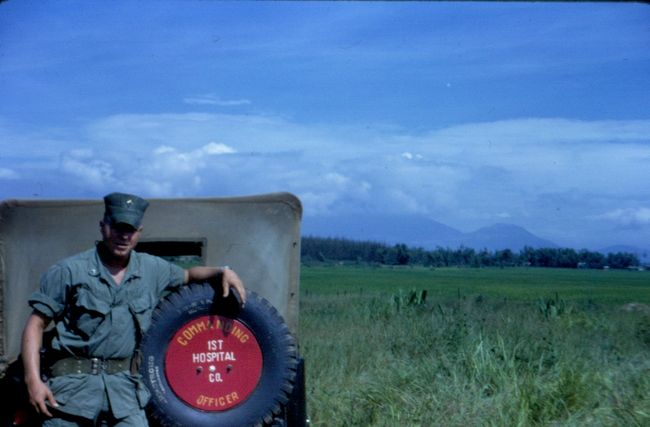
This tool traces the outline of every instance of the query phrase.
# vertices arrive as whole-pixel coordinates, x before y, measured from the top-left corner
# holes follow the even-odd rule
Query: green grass
[[[308,410],[314,426],[511,426],[546,425],[605,426],[650,425],[650,317],[644,313],[623,311],[620,306],[629,302],[650,303],[650,272],[523,269],[450,269],[339,267],[303,267],[302,278],[300,341],[307,368]],[[409,298],[427,289],[426,301]]]
[[[303,267],[301,275],[301,285],[304,293],[337,294],[344,292],[394,293],[397,289],[426,289],[432,296],[445,298],[460,295],[481,295],[496,298],[505,298],[517,300],[528,300],[551,296],[559,293],[562,298],[569,300],[591,300],[595,302],[611,304],[632,301],[650,303],[650,272],[607,270],[586,270],[530,268],[448,268],[432,269],[421,267],[367,267],[345,266],[321,266],[317,267]]]

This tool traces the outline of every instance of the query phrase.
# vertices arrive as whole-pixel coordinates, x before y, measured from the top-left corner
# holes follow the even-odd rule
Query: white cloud
[[[394,188],[388,192],[389,202],[395,206],[398,206],[401,213],[418,214],[424,214],[428,213],[428,210],[417,197],[400,189]]]
[[[410,152],[403,152],[401,155],[402,158],[408,160],[423,160],[424,158],[424,156],[420,154],[414,154]]]
[[[88,124],[84,130],[88,134],[89,144],[100,143],[117,152],[150,152],[161,146],[173,147],[178,150],[189,151],[216,140],[229,147],[237,147],[237,151],[258,152],[275,152],[283,150],[294,150],[298,143],[301,147],[312,145],[321,148],[329,146],[331,142],[313,139],[321,130],[311,127],[305,127],[278,117],[255,115],[188,113],[184,114],[122,114],[110,116]]]
[[[2,167],[0,167],[0,179],[13,180],[15,180],[19,178],[19,174],[15,171],[11,169]]]
[[[206,154],[211,155],[232,154],[237,153],[235,149],[225,144],[212,142],[201,148]]]
[[[650,156],[650,146],[648,136],[650,132],[650,120],[614,121],[583,121],[559,119],[522,119],[460,125],[440,130],[426,135],[420,139],[420,150],[426,151],[426,157],[461,166],[478,174],[487,169],[495,171],[499,170],[509,175],[511,182],[501,182],[500,186],[517,186],[529,192],[565,191],[574,188],[597,193],[618,194],[621,190],[620,182],[626,182],[626,191],[641,192],[647,177],[643,164]]]
[[[585,122],[559,119],[524,119],[460,125],[421,134],[410,134],[404,129],[375,126],[304,125],[281,117],[189,113],[185,114],[115,115],[89,124],[84,128],[57,133],[56,145],[49,144],[47,153],[26,137],[13,138],[26,142],[24,151],[44,153],[38,159],[25,157],[16,162],[0,164],[0,177],[36,176],[53,169],[53,163],[82,185],[97,191],[107,191],[126,186],[146,196],[186,196],[241,194],[287,191],[297,194],[303,201],[306,215],[353,212],[422,213],[449,225],[467,230],[502,220],[525,224],[544,224],[547,230],[557,228],[556,224],[577,224],[608,219],[612,224],[645,223],[644,210],[611,210],[610,206],[631,206],[647,194],[647,164],[650,157],[650,120]],[[557,194],[571,194],[575,197],[552,198]],[[608,217],[594,218],[599,213],[608,212]],[[53,147],[63,148],[61,157]],[[542,195],[553,203],[542,203]]]
[[[169,179],[178,179],[181,175],[189,176],[194,185],[199,185],[201,181],[200,177],[196,175],[210,163],[210,157],[236,153],[235,149],[227,145],[219,143],[212,142],[193,150],[187,151],[182,151],[176,148],[167,145],[158,147],[153,150],[153,155],[150,161],[141,166],[145,174],[151,177],[156,177],[157,181]]]
[[[336,172],[328,172],[322,175],[315,175],[310,172],[310,168],[307,166],[291,173],[288,180],[281,180],[275,181],[285,189],[297,193],[302,200],[304,207],[313,215],[327,214],[357,209],[359,203],[367,202],[371,198],[372,184],[361,179]]]
[[[112,165],[104,161],[93,158],[92,150],[72,150],[62,156],[60,167],[63,172],[71,175],[79,179],[82,184],[93,189],[100,189],[109,186],[115,182],[113,175],[114,171]]]
[[[223,100],[217,96],[213,94],[207,94],[203,95],[195,96],[184,98],[183,102],[187,104],[194,105],[209,105],[230,107],[231,106],[238,106],[247,105],[251,104],[251,101],[247,99]]]
[[[141,158],[138,179],[144,183],[148,178],[159,184],[156,191],[169,191],[171,195],[186,191],[204,191],[216,182],[233,193],[287,190],[306,197],[305,208],[318,212],[329,209],[387,209],[427,212],[455,225],[465,221],[486,221],[486,212],[508,212],[513,219],[523,215],[535,215],[526,205],[536,194],[572,191],[620,195],[620,181],[627,182],[625,191],[641,192],[647,179],[642,159],[650,158],[650,149],[643,138],[650,133],[650,120],[589,122],[560,119],[523,119],[459,125],[424,134],[410,134],[397,128],[369,127],[305,126],[279,117],[192,113],[188,114],[124,115],[110,117],[89,127],[91,137],[116,149],[110,164],[115,165],[125,157],[119,154],[123,150],[139,150],[130,157]],[[240,154],[211,163],[211,155]],[[399,157],[390,154],[401,148]]]
[[[332,207],[338,199],[338,195],[334,192],[317,192],[305,191],[300,194],[301,200],[306,209],[308,208],[312,212],[319,214],[327,214],[332,212]]]
[[[650,120],[614,120],[592,121],[572,120],[560,118],[525,118],[490,122],[470,123],[453,126],[433,133],[437,136],[458,141],[464,141],[473,145],[480,144],[492,138],[495,142],[504,140],[520,144],[544,142],[554,144],[584,141],[588,142],[647,141],[647,132],[650,127]]]
[[[597,216],[597,218],[613,221],[622,225],[650,225],[650,208],[644,207],[640,207],[636,208],[616,209]]]
[[[175,149],[171,147],[167,146],[161,146],[156,148],[155,148],[153,152],[156,155],[162,155],[175,152]]]

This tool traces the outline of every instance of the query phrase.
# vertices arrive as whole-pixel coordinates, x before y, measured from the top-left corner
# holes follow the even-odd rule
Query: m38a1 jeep
[[[225,300],[208,284],[193,284],[167,296],[155,311],[151,326],[142,339],[140,372],[152,394],[148,412],[151,424],[163,426],[302,426],[307,425],[303,361],[298,352],[298,324],[301,203],[294,195],[284,193],[256,196],[223,198],[151,199],[139,245],[136,250],[161,256],[183,265],[227,265],[236,270],[249,291],[247,304],[241,309],[234,295]],[[31,293],[38,288],[41,275],[56,261],[91,247],[99,237],[99,222],[103,214],[103,202],[99,200],[8,200],[0,203],[0,361],[2,426],[34,424],[34,416],[30,411],[22,379],[20,352],[22,330],[30,311],[27,301]]]

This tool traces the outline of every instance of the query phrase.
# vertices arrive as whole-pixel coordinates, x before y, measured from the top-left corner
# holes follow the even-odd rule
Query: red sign
[[[187,323],[177,331],[169,345],[165,357],[165,374],[170,387],[179,398],[191,406],[204,411],[221,411],[229,409],[243,402],[254,390],[261,376],[263,363],[262,353],[258,343],[251,331],[239,321],[218,316],[203,316]]]

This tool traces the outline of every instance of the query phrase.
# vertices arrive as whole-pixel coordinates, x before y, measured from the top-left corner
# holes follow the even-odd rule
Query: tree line
[[[433,250],[427,250],[419,247],[413,248],[403,244],[390,245],[369,241],[358,241],[340,238],[327,238],[306,236],[302,238],[301,257],[303,263],[348,262],[379,265],[414,265],[434,267],[462,266],[469,267],[505,267],[518,266],[601,269],[605,268],[622,269],[640,266],[640,260],[635,254],[624,252],[604,254],[584,249],[577,251],[570,248],[538,248],[526,247],[517,252],[507,249],[492,251],[485,249],[478,251],[472,248],[461,247],[456,249],[438,247]]]

